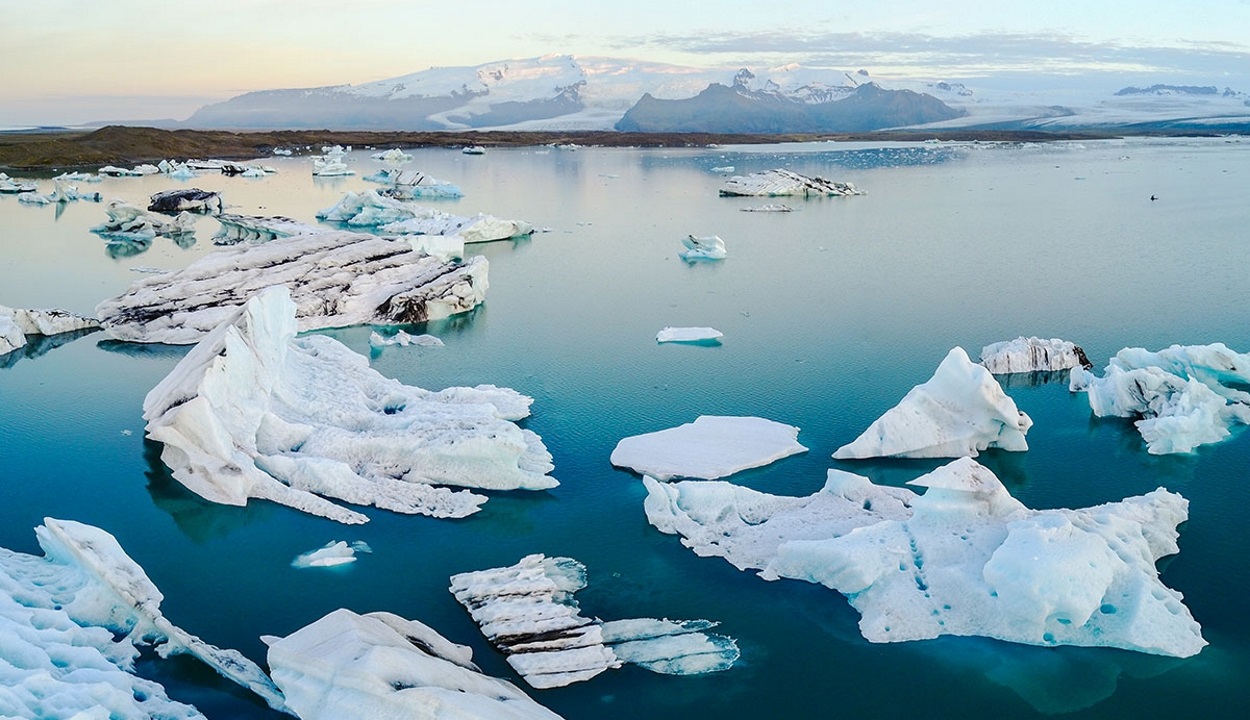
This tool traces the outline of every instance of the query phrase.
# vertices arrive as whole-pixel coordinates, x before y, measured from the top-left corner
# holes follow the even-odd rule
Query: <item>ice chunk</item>
[[[992,374],[1003,374],[1057,371],[1078,367],[1089,368],[1091,365],[1082,348],[1071,342],[1055,338],[1047,339],[1020,336],[1014,340],[994,343],[982,348],[980,361]]]
[[[218,214],[223,211],[223,202],[219,193],[212,191],[206,191],[196,188],[187,188],[159,192],[151,195],[148,210],[159,212],[172,212],[191,211]]]
[[[796,440],[799,428],[756,417],[700,416],[695,421],[677,427],[622,439],[610,455],[611,463],[663,481],[679,477],[713,480],[747,469],[766,465],[788,456],[808,451]]]
[[[385,151],[375,153],[371,155],[371,159],[379,160],[387,163],[396,165],[411,162],[414,157],[398,148],[393,148]]]
[[[507,220],[481,213],[472,217],[460,216],[428,208],[414,207],[414,214],[408,218],[385,225],[381,230],[386,233],[428,235],[459,236],[466,243],[488,242],[532,235],[534,229],[530,223],[519,220]]]
[[[670,342],[683,343],[704,343],[718,341],[724,334],[712,327],[676,327],[668,326],[657,332],[656,343],[666,343]]]
[[[411,718],[415,720],[559,720],[559,716],[537,704],[511,683],[482,674],[471,661],[472,649],[451,643],[426,625],[388,613],[358,614],[341,608],[284,638],[263,637],[269,645],[268,658],[274,680],[286,695],[288,705],[304,720],[375,720],[379,718]]]
[[[509,663],[534,688],[558,687],[591,678],[627,661],[664,674],[698,674],[729,669],[740,655],[735,641],[729,637],[703,632],[718,624],[704,620],[681,622],[650,619],[635,619],[607,622],[582,616],[573,594],[586,586],[586,567],[574,559],[532,554],[513,566],[458,574],[451,578],[451,591],[479,625],[486,636],[506,656]]]
[[[371,549],[364,541],[356,541],[350,544],[345,541],[332,541],[320,548],[300,554],[291,564],[295,568],[302,569],[320,567],[332,567],[355,562],[357,552],[372,553]]]
[[[379,226],[414,217],[422,208],[393,198],[384,196],[374,190],[367,190],[359,193],[348,191],[334,206],[320,210],[316,214],[318,219],[362,227]]]
[[[322,148],[323,155],[319,157],[313,157],[313,176],[329,177],[355,175],[354,171],[350,170],[345,163],[345,154],[350,151],[350,146],[346,148],[340,145],[326,146]]]
[[[729,178],[719,191],[721,196],[842,196],[865,194],[850,183],[833,181],[818,177],[809,177],[784,169],[776,169],[743,176],[736,176]]]
[[[741,212],[784,213],[792,212],[794,209],[784,204],[766,204],[758,206],[740,208]]]
[[[1150,352],[1140,348],[1125,348],[1111,359],[1101,379],[1078,367],[1071,372],[1070,390],[1086,392],[1094,415],[1139,418],[1135,423],[1151,454],[1186,453],[1201,445],[1219,442],[1230,434],[1233,424],[1250,424],[1250,393],[1245,388],[1250,385],[1250,354],[1237,353],[1221,343],[1202,346],[1172,346],[1158,352]]]
[[[324,229],[305,224],[287,217],[279,216],[261,217],[222,213],[214,217],[221,224],[218,231],[213,237],[213,243],[219,245],[231,245],[243,242],[255,244],[300,234],[320,232]]]
[[[194,232],[195,217],[191,213],[183,212],[172,219],[166,216],[146,211],[138,207],[119,200],[112,200],[104,206],[108,219],[90,231],[106,237],[121,237],[141,239],[149,239],[158,235],[173,237],[188,235]]]
[[[402,330],[398,330],[395,334],[388,337],[384,337],[375,331],[371,333],[369,341],[372,347],[383,347],[391,345],[407,346],[412,345],[432,347],[440,347],[444,345],[440,338],[426,334],[414,336]]]
[[[468,155],[485,155],[486,150],[483,146],[477,145],[470,145],[462,148],[462,153]]]
[[[689,234],[682,242],[686,249],[680,252],[680,256],[685,259],[690,260],[702,259],[713,260],[723,259],[728,255],[723,241],[719,236],[696,237]]]
[[[26,335],[54,335],[85,330],[97,329],[101,326],[96,319],[82,316],[59,309],[16,309],[0,305],[0,357],[26,345]]]
[[[459,518],[475,512],[486,498],[466,491],[454,492],[441,485],[500,490],[553,488],[557,483],[550,475],[552,458],[537,435],[510,422],[527,416],[532,399],[510,390],[488,385],[431,392],[387,379],[370,368],[366,359],[324,335],[296,338],[295,306],[285,287],[275,286],[257,294],[202,340],[144,400],[148,437],[165,444],[161,457],[179,481],[209,501],[242,506],[253,496],[347,523],[365,522],[367,518],[324,497],[408,513]]]
[[[731,165],[729,166],[719,166],[710,168],[710,172],[717,173],[731,173],[735,171],[736,167]]]
[[[389,186],[378,191],[379,195],[399,200],[410,200],[422,198],[433,199],[454,199],[463,197],[463,191],[457,186],[449,182],[441,180],[420,172],[395,168],[385,168],[374,174],[363,178],[368,181],[381,183]]]
[[[103,326],[115,338],[133,342],[194,343],[235,313],[253,294],[273,284],[286,284],[291,290],[301,331],[358,324],[404,324],[444,318],[476,307],[486,297],[488,265],[484,257],[474,257],[462,262],[448,262],[416,251],[405,241],[340,231],[322,231],[271,240],[262,244],[225,248],[203,256],[180,271],[136,280],[124,295],[102,302],[96,309]]]
[[[1003,391],[988,370],[971,362],[963,349],[956,347],[950,351],[929,381],[912,389],[897,405],[875,421],[856,440],[839,448],[832,457],[839,459],[882,457],[946,457],[975,456],[987,447],[1013,451],[1028,450],[1025,435],[1033,423]]]

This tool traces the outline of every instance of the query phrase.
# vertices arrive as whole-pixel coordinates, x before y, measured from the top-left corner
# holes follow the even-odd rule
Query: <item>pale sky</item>
[[[554,53],[610,56],[698,66],[753,66],[791,63],[845,70],[868,69],[875,78],[965,79],[1009,76],[1012,81],[1040,72],[1069,78],[1110,76],[1135,82],[1214,85],[1250,93],[1250,0],[1048,0],[1044,2],[953,0],[885,0],[849,2],[730,0],[702,3],[663,0],[204,0],[195,3],[166,0],[0,0],[0,126],[187,117],[198,107],[252,90],[363,83],[441,66],[468,65]]]

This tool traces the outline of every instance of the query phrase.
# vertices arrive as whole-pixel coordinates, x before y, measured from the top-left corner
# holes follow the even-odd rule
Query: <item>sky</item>
[[[851,71],[867,68],[876,80],[911,79],[1015,83],[1099,81],[1113,90],[1129,83],[1214,85],[1250,93],[1250,0],[1049,0],[1042,2],[951,0],[878,0],[874,2],[722,0],[712,3],[636,0],[613,2],[554,0],[205,0],[195,3],[160,0],[0,0],[0,127],[186,117],[200,106],[254,90],[363,83],[416,72],[432,66],[460,66],[555,53],[608,56],[705,67],[765,66],[792,63]]]

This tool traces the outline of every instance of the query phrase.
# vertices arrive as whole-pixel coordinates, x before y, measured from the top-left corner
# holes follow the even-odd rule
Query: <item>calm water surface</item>
[[[834,462],[829,456],[930,374],[953,345],[970,350],[1023,334],[1066,338],[1083,345],[1098,369],[1121,347],[1215,342],[1250,351],[1248,248],[1250,142],[1212,139],[1033,145],[807,145],[697,149],[494,150],[478,158],[450,150],[418,150],[412,167],[461,185],[464,199],[432,204],[449,211],[523,218],[548,231],[527,240],[470,246],[491,259],[489,299],[471,315],[413,328],[443,337],[444,348],[387,348],[370,356],[380,373],[428,388],[487,383],[509,386],[536,398],[527,426],[541,435],[554,456],[559,487],[544,493],[497,493],[478,515],[453,522],[367,510],[371,523],[351,528],[262,502],[238,509],[209,505],[181,488],[159,461],[160,447],[143,440],[142,399],[187,349],[111,343],[97,333],[0,360],[0,547],[38,553],[32,528],[48,516],[89,522],[113,533],[162,590],[167,617],[208,641],[265,660],[261,635],[286,635],[338,607],[390,611],[425,622],[455,642],[471,645],[483,671],[520,682],[446,590],[451,573],[511,564],[530,552],[572,556],[589,566],[589,587],[577,595],[587,616],[715,619],[742,647],[742,661],[727,673],[672,678],[629,667],[571,687],[530,694],[567,718],[936,717],[1242,717],[1249,701],[1250,639],[1242,607],[1250,589],[1244,539],[1250,440],[1245,432],[1186,457],[1150,457],[1130,423],[1092,418],[1084,396],[1068,394],[1065,383],[1008,383],[1007,391],[1034,420],[1027,453],[987,453],[981,458],[1028,507],[1082,507],[1167,487],[1192,501],[1177,556],[1162,562],[1164,583],[1181,591],[1211,646],[1186,661],[1104,649],[1027,647],[972,637],[875,646],[859,637],[856,614],[835,591],[796,581],[767,582],[691,552],[646,524],[639,478],[611,467],[607,458],[619,438],[687,422],[702,414],[756,415],[797,425],[808,452],[732,480],[779,494],[811,494],[823,484],[826,468],[839,467],[898,485],[938,465],[921,461]],[[135,267],[177,268],[210,251],[216,221],[204,217],[189,248],[159,237],[141,253],[125,255],[87,230],[105,218],[101,204],[31,207],[0,195],[0,304],[87,311],[138,278]],[[280,174],[266,178],[114,178],[82,187],[139,204],[157,190],[192,186],[221,191],[234,213],[286,215],[307,223],[380,164],[356,152],[357,177],[315,180],[305,158],[273,158]],[[788,215],[739,212],[770,200],[718,198],[722,166],[744,173],[778,167],[857,183],[867,196],[794,201]],[[267,709],[188,660],[143,662],[140,670],[212,717],[273,717]],[[368,541],[375,553],[333,571],[291,569],[295,555],[338,539]],[[726,334],[719,347],[656,345],[653,335],[665,325],[712,325]],[[684,235],[720,234],[731,254],[723,263],[686,264],[676,256]],[[331,333],[365,355],[369,327]]]

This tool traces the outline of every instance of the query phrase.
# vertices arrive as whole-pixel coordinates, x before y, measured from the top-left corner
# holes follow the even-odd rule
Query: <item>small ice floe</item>
[[[730,165],[728,166],[723,166],[713,167],[709,170],[714,173],[731,173],[736,170],[735,166]]]
[[[774,213],[784,213],[793,212],[793,208],[784,204],[765,204],[760,206],[750,207],[746,207],[740,208],[740,211],[745,212]]]
[[[269,173],[264,168],[256,166],[248,166],[240,173],[240,177],[249,178],[257,178],[266,177]]]
[[[719,344],[719,339],[723,337],[723,333],[711,327],[677,327],[667,326],[657,333],[656,343]]]
[[[107,165],[98,169],[98,174],[113,177],[136,177],[142,174],[134,170],[119,167],[111,165]]]
[[[292,561],[291,566],[298,569],[329,567],[338,566],[356,562],[356,553],[371,553],[372,549],[363,541],[356,541],[349,544],[345,541],[331,541],[321,548],[303,553],[298,556]]]
[[[78,172],[65,172],[53,178],[54,181],[71,182],[78,182],[97,183],[102,182],[102,177],[96,173]],[[0,178],[1,182],[5,178]]]
[[[677,478],[718,479],[746,469],[761,467],[794,454],[806,452],[807,448],[797,442],[798,427],[756,417],[700,416],[694,422],[655,432],[625,438],[619,441],[610,458],[611,463],[660,480]]]
[[[464,193],[457,185],[433,177],[421,172],[394,168],[386,168],[362,179],[367,181],[380,183],[388,186],[377,191],[379,195],[397,200],[432,199],[456,199],[462,197]]]
[[[738,647],[731,637],[703,632],[719,624],[708,620],[684,621],[633,619],[607,622],[582,616],[573,594],[586,586],[586,567],[568,557],[549,558],[536,554],[527,556],[514,566],[458,574],[451,577],[451,592],[477,622],[485,636],[505,655],[508,662],[534,688],[558,687],[585,680],[628,662],[658,673],[678,675],[701,674],[729,669],[739,657]]]
[[[460,518],[476,512],[487,497],[446,486],[495,490],[541,490],[556,486],[550,454],[537,434],[514,423],[528,415],[532,399],[513,390],[487,385],[448,388],[436,393],[388,379],[369,367],[368,360],[330,337],[318,335],[297,336],[296,307],[286,287],[276,285],[256,294],[243,306],[228,310],[219,326],[196,345],[144,399],[147,436],[165,445],[161,457],[177,480],[207,500],[241,507],[251,498],[265,499],[348,524],[365,523],[369,518],[333,500],[407,513]]]
[[[248,243],[257,244],[305,233],[320,232],[324,229],[302,223],[293,219],[281,216],[261,217],[222,213],[215,216],[220,225],[218,232],[211,238],[215,245],[232,245],[240,243]]]
[[[130,272],[145,274],[160,274],[168,271],[167,269],[151,266],[133,266],[129,268]]]
[[[198,188],[187,188],[159,192],[150,196],[148,210],[156,212],[179,212],[186,211],[219,214],[223,211],[223,202],[220,194],[214,191],[205,191]]]
[[[432,335],[425,334],[413,336],[403,330],[399,330],[387,337],[375,331],[370,334],[369,343],[372,347],[382,347],[395,345],[410,346],[441,347],[445,345],[442,340]]]
[[[98,319],[83,316],[59,309],[18,309],[0,305],[0,356],[26,346],[26,335],[37,335],[48,336],[71,332],[101,328]]]
[[[461,216],[427,208],[415,208],[414,214],[406,219],[390,223],[382,227],[382,232],[401,234],[460,236],[464,243],[474,243],[487,242],[530,236],[535,231],[531,223],[521,220],[508,220],[481,213],[474,216]]]
[[[348,176],[356,174],[345,164],[345,154],[350,151],[350,145],[347,149],[339,145],[327,146],[322,148],[323,155],[319,157],[313,157],[313,175],[319,177],[327,177]]]
[[[1055,338],[1047,339],[1020,336],[1014,340],[998,342],[986,346],[981,350],[980,363],[994,374],[1044,372],[1066,370],[1076,367],[1088,368],[1092,366],[1082,348],[1071,342]]]
[[[272,154],[278,156],[292,156],[292,150],[285,148],[275,148],[272,150]]]
[[[784,169],[776,169],[744,176],[736,176],[729,178],[719,191],[720,196],[844,196],[865,194],[851,183],[833,181],[818,177],[809,177]]]
[[[283,638],[261,637],[268,646],[267,660],[275,683],[284,692],[287,706],[302,720],[375,720],[383,718],[482,720],[560,720],[560,716],[542,707],[509,682],[482,674],[472,662],[472,648],[454,644],[426,625],[388,613],[377,612],[361,615],[341,608]]]
[[[0,173],[0,194],[18,194],[35,193],[39,190],[37,183],[23,182],[15,180],[3,173]]]
[[[956,347],[949,352],[929,381],[913,388],[900,402],[875,421],[855,440],[839,448],[832,456],[837,459],[884,457],[934,458],[967,456],[974,457],[987,448],[997,448],[1010,451],[1027,451],[1026,434],[1033,421],[1019,410],[986,368],[971,362],[964,349]]]
[[[689,235],[681,241],[686,249],[678,253],[682,258],[688,260],[722,260],[728,255],[723,240],[717,236],[697,237]]]
[[[395,165],[411,162],[414,157],[410,154],[406,153],[401,149],[395,148],[371,154],[372,159]]]
[[[1111,358],[1101,378],[1079,367],[1071,371],[1070,391],[1086,392],[1094,415],[1133,418],[1150,454],[1187,453],[1202,445],[1219,442],[1229,436],[1234,425],[1250,425],[1250,354],[1235,352],[1222,343],[1199,346],[1174,345],[1155,353],[1141,348],[1124,348]]]
[[[141,718],[147,717],[204,718],[194,707],[170,700],[161,684],[135,676],[133,662],[142,646],[154,645],[160,658],[183,654],[197,658],[222,676],[254,692],[276,710],[287,711],[280,691],[257,665],[237,651],[215,647],[175,625],[161,613],[162,595],[140,566],[126,554],[112,535],[98,528],[72,521],[48,518],[35,530],[44,558],[0,549],[0,631],[6,660],[0,695],[0,710],[6,717]]]
[[[137,239],[150,239],[156,236],[174,237],[194,234],[195,215],[185,211],[173,218],[147,211],[119,200],[112,200],[104,207],[108,217],[105,222],[92,228],[91,232],[107,237],[119,237]]]
[[[471,145],[462,148],[462,153],[468,155],[485,155],[486,149],[480,145]]]
[[[775,496],[720,481],[688,481],[668,484],[644,477],[648,494],[644,506],[649,522],[662,532],[678,535],[698,556],[720,556],[741,570],[755,570],[766,580],[789,578],[820,584],[840,592],[861,615],[860,633],[872,643],[932,639],[943,635],[978,636],[1042,646],[1067,645],[1116,648],[1177,657],[1196,655],[1207,643],[1179,593],[1162,584],[1156,562],[1179,551],[1177,526],[1188,518],[1188,501],[1161,488],[1144,495],[1082,509],[1031,510],[1012,497],[993,473],[969,458],[961,458],[907,484],[928,488],[922,496],[903,488],[875,485],[866,478],[831,469],[824,489],[808,497]]]

